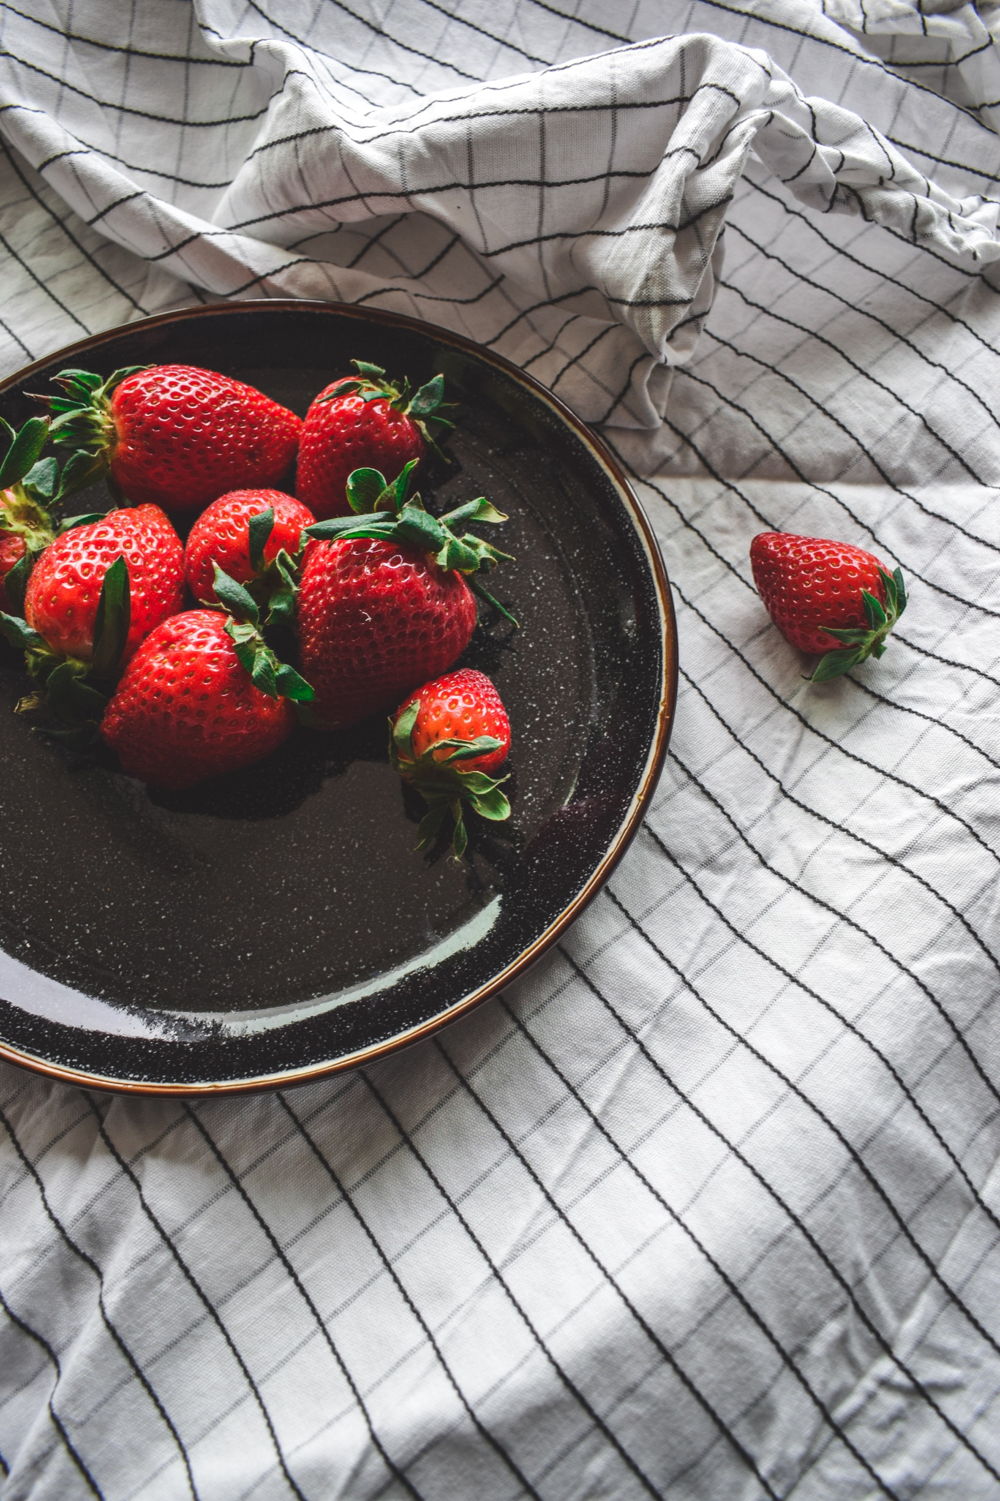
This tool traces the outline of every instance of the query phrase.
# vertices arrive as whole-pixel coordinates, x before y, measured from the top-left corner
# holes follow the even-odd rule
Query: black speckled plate
[[[163,315],[86,340],[0,384],[0,413],[15,425],[36,409],[28,394],[46,391],[50,375],[70,365],[106,373],[123,365],[175,362],[203,365],[246,380],[303,414],[314,392],[360,357],[419,383],[441,370],[459,410],[448,466],[435,461],[420,483],[432,507],[485,494],[511,518],[496,539],[517,558],[490,582],[520,618],[520,631],[485,615],[464,660],[495,677],[515,731],[509,826],[479,826],[466,863],[414,849],[419,809],[387,763],[383,720],[341,736],[300,733],[267,763],[184,794],[156,794],[107,765],[76,767],[9,710],[24,688],[13,652],[0,659],[0,734],[5,774],[0,869],[0,1056],[66,1082],[140,1092],[188,1093],[278,1087],[355,1065],[434,1031],[510,982],[562,932],[604,881],[637,827],[658,775],[668,738],[676,686],[675,637],[669,590],[654,540],[623,475],[602,445],[559,401],[513,366],[453,334],[403,317],[334,304],[270,301],[209,306]]]

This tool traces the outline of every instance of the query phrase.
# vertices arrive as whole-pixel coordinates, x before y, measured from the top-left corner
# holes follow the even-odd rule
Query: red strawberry
[[[467,646],[476,622],[476,600],[464,575],[493,564],[502,554],[472,535],[454,536],[447,523],[467,519],[504,520],[485,500],[472,501],[439,519],[429,516],[417,497],[403,504],[411,463],[390,490],[376,472],[364,469],[352,476],[349,491],[355,510],[370,514],[318,522],[309,532],[322,540],[310,541],[305,553],[297,606],[298,629],[303,673],[315,690],[315,723],[326,730],[351,725],[378,710],[390,708],[409,688],[448,669]]]
[[[238,657],[224,614],[214,610],[192,610],[171,616],[147,637],[129,664],[103,715],[100,733],[117,754],[125,772],[157,787],[182,789],[211,776],[233,771],[263,758],[285,741],[296,720],[289,700],[270,696],[257,688]]]
[[[891,575],[874,555],[850,543],[771,531],[754,537],[749,551],[755,584],[773,621],[793,645],[810,654],[824,654],[810,678],[821,682],[841,674],[871,656],[882,656],[888,634],[906,606],[905,586],[898,567]]]
[[[25,538],[21,533],[4,529],[0,525],[0,609],[11,610],[13,602],[8,599],[5,583],[6,577],[17,565],[25,555],[27,548]],[[5,512],[9,491],[4,491],[0,496],[0,504]]]
[[[278,483],[293,464],[302,420],[253,387],[215,372],[179,364],[118,370],[105,380],[87,371],[65,370],[55,378],[66,394],[50,400],[54,441],[73,450],[78,484],[107,472],[122,495],[132,502],[152,502],[169,510],[188,511],[205,506],[222,493],[244,486],[269,486]]]
[[[478,670],[462,668],[423,685],[398,709],[391,722],[390,755],[400,775],[417,789],[429,806],[420,826],[420,847],[432,843],[449,817],[454,821],[453,847],[457,856],[463,854],[467,844],[463,805],[494,822],[509,818],[510,805],[491,774],[506,761],[511,744],[510,723],[503,703],[492,681]]]
[[[213,583],[215,564],[239,583],[250,584],[261,578],[282,552],[292,557],[298,553],[303,529],[317,519],[301,502],[282,492],[269,489],[246,489],[231,492],[218,498],[201,513],[190,531],[185,550],[185,570],[189,589],[196,599],[209,603],[218,602]],[[254,517],[262,518],[253,528],[250,523]]]
[[[328,385],[312,402],[306,414],[299,443],[296,493],[321,518],[350,513],[345,489],[349,475],[359,468],[374,468],[393,481],[409,461],[421,459],[436,433],[452,424],[441,414],[444,377],[438,376],[411,395],[408,381],[398,386],[388,382],[382,368],[354,360],[358,376],[342,376]]]
[[[127,659],[146,635],[163,620],[180,609],[183,601],[183,549],[179,537],[163,511],[152,504],[112,510],[105,518],[73,527],[60,535],[42,552],[31,574],[25,596],[25,619],[52,651],[87,662],[93,655],[98,607],[105,575],[116,558],[124,558],[128,573],[130,618],[122,659]]]

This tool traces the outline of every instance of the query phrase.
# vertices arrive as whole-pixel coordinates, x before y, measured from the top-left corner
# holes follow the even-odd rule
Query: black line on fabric
[[[353,10],[341,0],[327,0],[328,4],[353,19],[394,48],[418,57],[422,60],[445,68],[461,77],[474,82],[480,82],[478,75],[468,72],[447,60],[422,51],[391,35],[365,16]],[[295,40],[298,46],[302,45],[299,37],[282,26],[254,0],[247,0],[249,7],[276,29]],[[391,81],[399,81],[388,74],[379,74]]]
[[[848,680],[869,697],[893,710],[907,713],[952,735],[983,758],[993,770],[1000,770],[1000,762],[991,757],[988,752],[946,720],[926,713],[905,702],[891,699],[875,690],[862,676],[851,675]]]
[[[28,347],[10,325],[4,319],[0,318],[0,327],[20,348],[30,362],[34,359],[33,351]]]
[[[810,328],[755,301],[732,283],[720,278],[720,284],[737,294],[744,303],[756,311],[792,328],[832,350],[854,371],[893,399],[896,403],[917,420],[934,440],[955,460],[976,483],[985,487],[986,483],[958,451],[932,427],[925,415],[910,404],[902,395],[851,358],[841,347],[814,328]],[[849,427],[776,366],[744,351],[721,336],[712,334],[717,341],[742,357],[753,359],[764,368],[780,375],[855,443],[886,483],[913,502],[924,514],[949,525],[958,532],[992,551],[1000,552],[1000,547],[968,531],[950,518],[945,517],[926,506],[901,485],[896,484],[867,447]],[[767,251],[733,223],[731,228],[758,252],[768,256]],[[786,270],[793,271],[779,256],[773,256]]]
[[[3,140],[3,152],[8,162],[29,195],[45,212],[52,222],[58,225],[61,232],[82,258],[127,302],[138,312],[142,313],[146,311],[142,304],[102,265],[100,259],[84,245],[80,239],[72,232],[64,220],[58,217],[43,201],[35,185],[22,170],[11,147]],[[50,289],[46,288],[53,300],[58,301]]]
[[[91,331],[33,270],[29,264],[21,257],[6,238],[0,232],[0,245],[9,257],[16,262],[30,280],[54,302],[59,309],[80,328],[85,335],[89,335]]]
[[[831,48],[849,57],[852,62],[875,67],[888,79],[898,84],[903,89],[910,87],[931,95],[933,99],[948,105],[977,125],[982,125],[968,109],[916,80],[901,80],[882,62],[862,52],[857,52],[815,32],[803,30],[784,22],[779,21],[759,10],[755,9],[753,13],[755,19],[766,26],[790,33],[804,40]],[[721,0],[700,0],[704,4],[745,20],[748,13],[735,6],[726,4]]]
[[[427,302],[444,303],[454,306],[467,306],[477,303],[501,285],[504,277],[496,277],[475,294],[462,298],[451,297],[417,290],[413,287],[395,286],[389,283],[352,300],[352,306],[362,305],[386,294],[408,295],[416,305]]]
[[[104,1501],[103,1493],[85,1462],[73,1443],[66,1428],[55,1409],[52,1393],[53,1388],[47,1396],[47,1409],[52,1423],[71,1459],[93,1495],[100,1501]],[[25,1322],[12,1308],[0,1289],[0,1303],[11,1322],[40,1347],[56,1371],[55,1385],[59,1384],[62,1374],[59,1358],[53,1346],[39,1333]]]
[[[199,190],[214,191],[232,186],[232,178],[216,181],[197,180],[185,177],[173,172],[162,171],[151,163],[136,164],[131,162],[116,151],[112,151],[106,146],[96,147],[85,141],[78,132],[74,132],[73,139],[80,141],[80,146],[59,151],[35,164],[35,170],[42,176],[52,166],[62,161],[76,156],[89,157],[96,154],[132,173],[139,172],[167,179],[172,183]],[[35,112],[45,114],[44,110]]]
[[[442,125],[473,123],[489,120],[523,119],[564,114],[586,115],[654,110],[692,103],[694,96],[681,94],[648,100],[618,100],[612,102],[563,103],[540,106],[530,105],[485,110],[477,109],[453,115],[435,115],[423,124],[415,127],[406,121],[367,135],[352,134],[344,127],[341,131],[360,149],[394,136],[412,137],[420,131],[430,131]],[[309,135],[337,130],[338,126],[312,127],[262,144],[248,154],[248,161],[255,155],[272,147],[296,140],[302,135]],[[712,88],[735,98],[723,85],[703,84],[702,88]]]
[[[336,1345],[313,1299],[277,1238],[265,1220],[237,1174],[190,1103],[184,1102],[184,1115],[190,1120],[208,1147],[225,1176],[249,1210],[287,1276],[305,1304],[330,1352],[346,1381],[361,1412],[372,1443],[381,1456],[389,1472],[416,1501],[422,1501],[421,1494],[389,1453],[375,1427],[361,1391]]]
[[[952,272],[963,277],[966,281],[975,283],[994,295],[1000,295],[1000,287],[995,286],[984,276],[984,267],[970,270],[936,250],[925,239],[919,246],[920,251],[929,256]],[[877,222],[867,214],[862,197],[852,185],[842,183],[841,187],[843,194],[855,200],[861,217],[868,225]],[[909,248],[912,242],[886,221],[878,223],[882,230]],[[973,258],[978,258],[979,251],[972,251]]]
[[[455,1077],[493,1127],[509,1150],[520,1162],[557,1217],[621,1300],[647,1338],[730,1444],[736,1453],[774,1501],[780,1501],[752,1455],[736,1437],[714,1406],[683,1368],[609,1270],[601,1261],[506,1130],[460,1071],[439,1039],[435,1037],[434,1044]],[[752,1313],[742,1293],[682,1219],[654,1189],[654,1195],[670,1218],[691,1240],[736,1298]],[[781,1357],[794,1373],[797,1367],[776,1342],[772,1340]],[[607,1135],[595,1116],[587,1110],[598,1129]],[[504,1006],[515,1021],[509,1007]],[[650,1491],[659,1497],[660,1492]]]
[[[122,1335],[108,1314],[104,1296],[104,1273],[94,1258],[76,1242],[52,1208],[41,1175],[24,1150],[6,1114],[0,1108],[0,1121],[23,1167],[32,1177],[47,1219],[65,1244],[97,1279],[97,1303],[104,1327],[155,1409],[174,1442],[184,1464],[188,1485],[193,1501],[198,1501],[198,1493],[188,1452],[179,1432],[155,1389]],[[89,1097],[85,1097],[92,1113],[97,1113]]]
[[[528,1495],[540,1501],[539,1493],[496,1436],[479,1417],[458,1382],[430,1326],[402,1281],[393,1263],[349,1194],[335,1169],[312,1135],[287,1102],[280,1090],[275,1097],[349,1209],[423,1333],[448,1382],[476,1430],[496,1453]]]
[[[730,651],[786,712],[790,713],[808,730],[832,748],[871,771],[879,778],[893,781],[907,790],[930,801],[943,813],[957,822],[995,859],[1000,859],[972,826],[935,796],[887,769],[881,768],[843,745],[812,722],[792,704],[782,699],[733,642],[722,633],[703,612],[685,596],[674,581],[672,586],[685,605],[724,642]],[[858,843],[878,854],[880,859],[887,860],[920,885],[945,907],[967,932],[992,966],[1000,972],[1000,960],[970,924],[962,911],[921,875],[885,849],[872,843],[856,832],[845,827],[842,831]],[[826,822],[831,822],[817,811],[810,809],[816,817]],[[990,1088],[1000,1103],[1000,1095],[991,1083]],[[982,1073],[981,1065],[973,1058],[976,1068]],[[783,788],[787,797],[793,796]]]
[[[377,231],[368,239],[363,244],[354,257],[345,263],[344,268],[348,270],[355,268],[366,256],[371,249],[378,245],[384,236],[405,222],[408,216],[405,212],[393,216]],[[290,248],[298,250],[314,236],[310,235],[294,243]],[[320,233],[330,233],[328,229]]]
[[[198,129],[205,128],[220,129],[234,124],[255,122],[267,114],[270,102],[261,109],[250,114],[210,120],[185,119],[142,110],[122,104],[111,105],[97,96],[89,93],[23,58],[15,58],[4,49],[0,49],[0,57],[8,57],[16,66],[25,68],[66,90],[102,110],[110,110],[115,114],[132,116],[161,124],[175,126],[185,129]],[[295,75],[306,76],[300,70],[290,70],[282,82]],[[9,108],[20,108],[15,103]],[[280,92],[280,87],[275,90],[275,95]]]
[[[249,61],[243,62],[228,59],[202,58],[137,48],[132,46],[118,45],[58,27],[42,19],[38,12],[21,11],[8,0],[4,0],[4,8],[12,14],[35,25],[65,41],[81,43],[102,52],[120,55],[130,58],[148,59],[159,62],[177,62],[184,65],[207,66],[231,69],[245,69],[251,65]]]
[[[904,140],[896,135],[890,135],[886,132],[886,137],[904,154],[919,155],[939,165],[975,175],[991,183],[1000,183],[1000,174],[990,173],[970,162],[961,162],[935,154],[925,146]],[[992,203],[996,200],[986,197],[985,201]],[[977,194],[977,198],[985,196]],[[992,47],[994,43],[987,44]]]
[[[939,370],[976,400],[993,425],[1000,426],[995,408],[987,404],[978,391],[957,373],[925,352],[910,338],[893,327],[890,323],[856,301],[852,302],[829,285],[824,285],[793,266],[775,251],[760,244],[738,225],[732,224],[732,228],[758,252],[769,260],[774,260],[793,277],[805,285],[819,290],[853,312],[863,315],[890,334],[896,342],[912,350],[922,362],[934,369]],[[908,407],[912,411],[928,426],[922,414]]]
[[[611,40],[627,46],[632,42],[632,38],[626,35],[609,30],[577,15],[569,14],[542,0],[529,0],[533,6],[570,23],[580,26],[586,30],[605,37]]]
[[[663,1501],[662,1497],[601,1416],[555,1357],[455,1200],[448,1192],[367,1072],[362,1071],[361,1077],[386,1115],[456,1219],[489,1269],[496,1283],[504,1292],[508,1300],[535,1341],[539,1350],[571,1395],[646,1490],[657,1501]]]
[[[88,1095],[87,1102],[97,1122],[98,1132],[107,1150],[132,1185],[139,1205],[184,1278],[201,1303],[216,1326],[240,1369],[260,1412],[271,1439],[282,1472],[291,1491],[302,1501],[307,1501],[288,1469],[282,1447],[260,1390],[224,1322],[179,1251],[173,1240],[150,1206],[139,1180],[132,1167],[116,1146],[107,1130],[100,1112]]]
[[[2,1452],[0,1452],[0,1471],[4,1476],[8,1476],[10,1472],[10,1467]]]
[[[841,495],[807,475],[778,440],[770,433],[750,410],[711,381],[688,367],[683,372],[683,377],[709,389],[719,400],[742,414],[764,439],[770,450],[780,456],[800,481],[811,489],[832,499],[851,519],[860,530],[867,533],[881,550],[891,552],[870,525],[855,513]],[[738,357],[748,359],[780,378],[802,394],[814,409],[835,426],[843,427],[839,420],[779,368],[732,344],[706,326],[705,335],[731,351]],[[993,619],[1000,618],[1000,611],[957,594],[907,563],[908,573],[934,591],[960,605],[963,611],[974,611]],[[894,483],[871,457],[864,445],[844,428],[859,451],[868,458],[890,488],[903,499],[910,501],[914,499],[909,492]],[[743,495],[738,485],[719,479],[744,500],[757,518],[761,514]],[[701,452],[691,439],[668,423],[701,459]],[[965,533],[970,540],[980,542],[992,550],[991,545],[971,533]],[[960,531],[964,530],[945,518],[938,518]],[[917,502],[918,509],[927,510]],[[717,478],[715,471],[709,470]]]
[[[435,0],[419,0],[420,3],[446,17],[449,22],[464,26],[478,35],[506,50],[514,53],[544,68],[551,62],[551,58],[542,57],[527,51],[508,39],[496,35],[474,23],[461,13],[461,5],[450,11]]]
[[[680,234],[697,224],[701,219],[726,207],[733,199],[732,191],[695,211],[689,218],[673,223],[668,220],[659,220],[628,225],[614,229],[590,228],[579,230],[554,231],[509,242],[495,249],[477,249],[477,254],[484,258],[490,258],[531,245],[538,245],[560,239],[580,240],[590,238],[608,238],[619,239],[636,232],[668,231],[675,234]],[[606,301],[635,306],[656,306],[664,304],[690,303],[690,297],[651,299],[643,301],[606,296]],[[550,186],[546,182],[537,186]]]
[[[925,994],[935,1010],[941,1013],[941,1006],[924,982],[901,960],[894,955],[863,925],[771,864],[756,847],[722,803],[692,770],[673,752],[673,759],[706,800],[710,802],[732,827],[737,836],[765,870],[808,902],[820,908],[864,937],[903,975]],[[887,1056],[865,1033],[823,996],[799,978],[795,984],[808,994],[846,1030],[856,1037],[883,1066],[961,1177],[973,1199],[1000,1233],[1000,1218],[990,1207],[973,1182],[958,1156],[926,1113],[913,1092]],[[697,684],[682,669],[682,675],[733,740],[777,786],[786,800],[819,819],[836,832],[845,832],[832,820],[815,812],[785,788],[779,777],[743,742]],[[983,1079],[990,1093],[996,1095],[988,1080]],[[954,1036],[955,1027],[952,1023],[946,1030]],[[789,973],[772,961],[787,978]]]
[[[995,347],[971,325],[954,313],[949,307],[930,298],[910,284],[880,270],[864,261],[846,248],[839,245],[824,233],[815,217],[807,214],[778,195],[771,192],[751,176],[745,175],[744,180],[759,194],[782,208],[787,215],[796,219],[811,230],[823,244],[870,275],[891,284],[928,306],[951,322],[964,329],[992,355],[996,354]]]
[[[658,1061],[636,1031],[628,1024],[595,982],[561,944],[560,952],[582,982],[599,1000],[658,1075],[695,1116],[743,1166],[779,1207],[850,1301],[860,1319],[885,1355],[889,1357],[902,1375],[927,1403],[949,1431],[964,1444],[989,1473],[1000,1482],[1000,1475],[949,1418],[926,1387],[899,1355],[865,1309],[851,1284],[824,1250],[805,1222],[749,1158],[693,1100]],[[652,1184],[630,1160],[554,1064],[536,1043],[537,1047],[567,1088],[571,1089],[597,1128],[659,1202],[665,1202]],[[879,1478],[847,1438],[844,1430],[822,1400],[806,1387],[832,1431],[888,1494],[895,1494]],[[677,966],[668,965],[683,985],[690,984]],[[778,1342],[777,1347],[795,1374],[800,1374]],[[608,893],[619,907],[623,906],[608,887]],[[627,912],[630,923],[635,926],[635,919]],[[702,999],[692,984],[691,991]]]
[[[623,403],[631,386],[636,369],[645,363],[653,361],[653,356],[643,350],[631,363],[617,394],[613,396],[606,410],[596,421],[599,426],[610,422],[611,417],[618,405]]]
[[[917,655],[929,658],[931,660],[963,672],[974,674],[995,689],[1000,689],[1000,681],[974,663],[962,663],[945,657],[925,646],[919,646],[896,627],[893,633],[896,639],[904,644]]]
[[[479,190],[514,187],[533,187],[549,189],[584,185],[605,180],[606,174],[601,172],[567,178],[508,177],[484,180],[460,182],[453,177],[446,182],[396,188],[386,186],[362,190],[357,188],[347,162],[342,157],[341,166],[345,175],[355,188],[354,192],[325,199],[311,198],[217,228],[215,234],[235,233],[296,214],[337,208],[358,202],[369,208],[371,200],[402,199],[408,203],[410,212],[419,212],[414,197],[451,193],[457,189],[473,195]],[[658,221],[621,230],[596,230],[576,232],[576,238],[589,234],[618,235],[637,229],[675,229],[678,233],[703,214],[725,205],[732,195],[715,204],[707,205],[689,220],[675,226]],[[621,169],[613,175],[622,179],[646,179],[651,174],[640,169]],[[539,239],[560,238],[559,232],[547,236],[533,237],[504,248],[516,248],[523,244],[534,244]],[[203,236],[194,234],[177,243],[176,249]],[[476,251],[481,256],[496,255],[503,251]],[[570,237],[569,231],[561,237]]]
[[[91,217],[84,220],[87,225],[92,228],[103,218],[121,205],[139,198],[147,197],[145,190],[137,189],[134,191],[126,193],[113,200]]]
[[[605,886],[607,896],[663,963],[699,1001],[710,1016],[814,1113],[837,1140],[883,1203],[933,1280],[990,1348],[997,1350],[1000,1346],[942,1276],[933,1259],[922,1247],[894,1202],[845,1133],[809,1096],[804,1089],[754,1045],[744,1034],[724,1020],[694,985],[669,958],[612,890]],[[728,929],[738,941],[769,963],[795,987],[805,989],[801,981],[751,941],[732,924],[670,852],[666,845],[646,823],[642,826],[675,868],[692,886],[706,906]],[[906,1371],[912,1383],[948,1427],[1000,1483],[1000,1474],[970,1441],[966,1439],[926,1392],[916,1376]],[[671,1081],[637,1036],[635,1040],[661,1076]],[[907,1369],[895,1354],[892,1358],[902,1371]],[[777,1200],[776,1191],[762,1179]]]

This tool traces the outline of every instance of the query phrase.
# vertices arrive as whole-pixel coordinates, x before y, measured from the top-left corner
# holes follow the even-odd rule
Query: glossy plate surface
[[[0,413],[14,425],[39,409],[27,393],[46,392],[51,374],[72,365],[106,374],[123,365],[174,362],[202,365],[248,381],[302,414],[316,391],[360,357],[419,384],[440,370],[459,409],[447,465],[434,461],[419,486],[433,509],[485,494],[510,518],[494,539],[517,558],[490,582],[521,622],[517,632],[486,610],[463,662],[493,676],[509,710],[515,738],[508,788],[515,812],[509,825],[479,828],[466,863],[415,851],[419,806],[388,765],[384,719],[339,736],[299,733],[276,756],[231,778],[181,794],[154,793],[105,764],[71,768],[62,750],[32,734],[25,718],[9,712],[25,686],[16,658],[6,647],[0,665],[0,739],[5,771],[0,873],[0,1055],[69,1082],[150,1093],[276,1087],[356,1064],[437,1029],[515,977],[559,935],[605,878],[635,830],[655,782],[667,742],[676,686],[675,639],[669,592],[654,541],[624,478],[604,448],[559,402],[514,367],[455,335],[402,317],[333,304],[271,301],[202,307],[150,319],[77,344],[0,385]]]

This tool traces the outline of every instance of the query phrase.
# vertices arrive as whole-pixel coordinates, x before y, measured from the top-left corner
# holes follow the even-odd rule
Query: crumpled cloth
[[[332,298],[410,313],[463,332],[518,362],[596,424],[631,471],[664,551],[677,605],[682,681],[670,754],[653,806],[625,860],[563,941],[506,994],[435,1038],[371,1067],[290,1093],[189,1102],[98,1096],[0,1065],[0,1487],[5,1501],[105,1498],[613,1498],[990,1498],[1000,1493],[1000,1195],[996,1170],[1000,1083],[992,1009],[998,986],[998,480],[1000,64],[997,6],[884,0],[696,0],[691,5],[337,0],[316,9],[219,0],[52,0],[45,8],[0,5],[0,227],[5,258],[0,344],[5,371],[128,318],[203,300],[276,295]],[[749,575],[749,539],[770,528],[851,539],[904,569],[912,601],[882,661],[817,687],[764,615]]]

